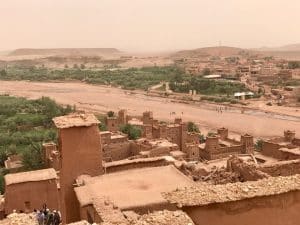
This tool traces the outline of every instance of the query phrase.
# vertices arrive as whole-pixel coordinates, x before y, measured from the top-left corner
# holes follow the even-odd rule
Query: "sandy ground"
[[[232,108],[220,113],[216,111],[216,105],[201,103],[198,105],[194,105],[170,102],[170,99],[146,96],[142,93],[138,94],[132,94],[131,92],[115,88],[91,85],[82,83],[62,83],[40,82],[12,81],[0,81],[0,94],[8,93],[8,94],[30,98],[37,98],[43,96],[48,96],[54,99],[59,103],[64,104],[76,105],[78,109],[82,109],[97,112],[105,112],[111,110],[127,109],[129,114],[136,115],[140,115],[143,111],[150,110],[154,112],[154,117],[160,120],[172,120],[176,117],[181,116],[184,121],[193,121],[199,123],[201,131],[213,129],[224,126],[234,133],[248,133],[258,137],[282,136],[284,130],[287,129],[295,130],[299,137],[300,131],[300,114],[293,109],[291,116],[283,116],[282,114],[270,113],[258,110],[246,110],[243,115],[238,108]],[[175,112],[175,115],[170,115],[171,112]]]

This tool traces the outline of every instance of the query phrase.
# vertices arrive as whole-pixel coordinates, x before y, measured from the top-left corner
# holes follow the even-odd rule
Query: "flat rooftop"
[[[272,177],[256,181],[252,181],[241,183],[230,183],[223,185],[210,185],[205,183],[186,188],[174,190],[172,192],[164,193],[163,192],[163,196],[171,203],[175,203],[182,206],[200,206],[207,205],[215,203],[220,203],[236,201],[257,197],[276,195],[286,193],[291,191],[300,190],[300,174],[292,176],[284,177]]]
[[[296,148],[280,148],[279,151],[290,153],[296,155],[300,155],[300,148],[298,147],[294,147]]]
[[[5,175],[5,183],[7,186],[9,185],[21,183],[30,182],[35,182],[42,181],[46,180],[57,179],[57,175],[55,170],[52,168],[48,169],[45,169],[33,171],[25,172],[10,174]]]
[[[94,114],[84,113],[75,113],[64,116],[62,116],[53,118],[53,121],[56,127],[60,129],[62,129],[74,127],[85,127],[94,125],[98,125],[100,123],[96,117],[95,118]]]
[[[97,205],[96,199],[101,199],[105,196],[117,205],[122,210],[127,210],[135,208],[142,207],[149,205],[164,204],[168,203],[163,197],[161,193],[164,192],[168,192],[178,188],[189,187],[195,183],[183,174],[172,165],[168,165],[170,166],[155,167],[136,169],[113,173],[95,177],[88,178],[84,179],[85,185],[80,187],[74,188],[81,206],[88,204]]]

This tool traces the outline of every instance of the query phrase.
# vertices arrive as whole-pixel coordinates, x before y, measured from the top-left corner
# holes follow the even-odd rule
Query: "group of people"
[[[222,114],[224,112],[222,111],[227,111],[227,107],[216,107],[216,110],[217,112]]]
[[[47,208],[46,204],[44,204],[42,209],[40,210],[35,210],[37,220],[39,225],[59,225],[61,222],[61,215],[59,211],[55,210],[51,211]]]

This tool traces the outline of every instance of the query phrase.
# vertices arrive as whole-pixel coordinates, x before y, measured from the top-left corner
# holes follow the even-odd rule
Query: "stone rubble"
[[[33,213],[29,214],[20,213],[13,213],[9,215],[8,215],[6,219],[2,220],[0,220],[0,225],[38,225],[38,223],[36,219],[36,217]]]
[[[182,189],[178,189],[168,193],[163,193],[163,195],[169,202],[177,204],[179,207],[186,206],[193,206],[206,205],[214,203],[220,203],[224,202],[235,201],[257,197],[262,196],[267,196],[274,195],[296,190],[300,190],[300,175],[294,175],[296,176],[284,177],[273,177],[256,181],[252,181],[241,183],[230,183],[222,185],[211,185],[204,183],[199,184],[195,186]]]

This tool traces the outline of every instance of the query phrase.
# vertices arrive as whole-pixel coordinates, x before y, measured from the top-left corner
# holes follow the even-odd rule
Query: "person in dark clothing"
[[[46,225],[53,225],[54,223],[54,214],[52,212],[48,212],[48,217],[47,218]]]
[[[61,219],[59,213],[58,212],[54,210],[53,212],[54,216],[54,218],[53,223],[54,221],[53,225],[59,225],[61,223]]]

